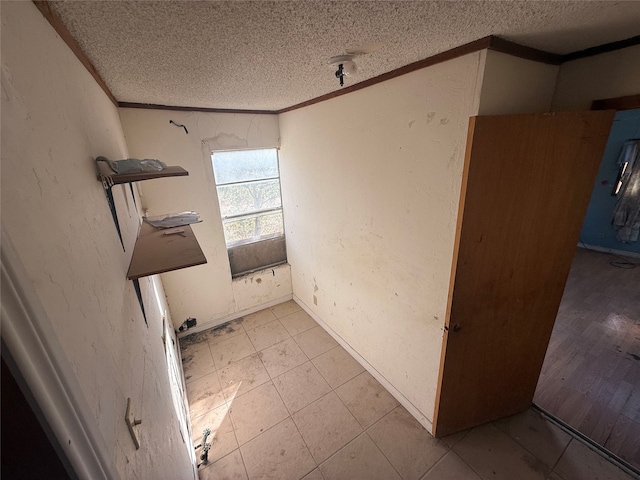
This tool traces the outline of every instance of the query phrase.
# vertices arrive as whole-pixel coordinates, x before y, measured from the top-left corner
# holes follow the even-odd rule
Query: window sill
[[[248,274],[267,268],[282,264],[287,262],[286,248],[284,235],[278,235],[266,239],[232,246],[227,248],[231,270],[232,278],[236,278]]]

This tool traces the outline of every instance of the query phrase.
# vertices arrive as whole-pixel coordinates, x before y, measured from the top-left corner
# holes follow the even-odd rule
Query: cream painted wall
[[[559,111],[568,110],[589,110],[593,100],[640,94],[640,46],[633,46],[627,48],[565,63],[561,66],[553,102],[553,110]]]
[[[122,187],[113,188],[127,252],[121,248],[101,184],[97,181],[94,158],[99,155],[122,157],[128,154],[116,108],[31,2],[1,2],[2,38],[2,100],[1,123],[2,153],[2,223],[30,278],[80,386],[108,449],[107,453],[123,479],[174,478],[194,478],[189,446],[183,442],[173,406],[161,335],[164,310],[162,285],[157,278],[142,279],[141,284],[149,322],[148,328],[142,317],[132,283],[126,280],[128,264],[138,227],[139,217],[128,190]],[[136,415],[144,421],[138,428],[141,436],[141,449],[136,451],[123,419],[127,397],[131,397]]]
[[[538,113],[550,111],[558,72],[560,67],[524,59],[499,52],[486,50],[486,61],[480,98],[479,115],[499,115],[529,113]]]
[[[131,109],[119,110],[130,154],[136,158],[157,158],[170,165],[180,165],[191,173],[188,177],[152,180],[140,185],[144,207],[149,208],[149,215],[195,210],[200,214],[203,222],[192,227],[207,259],[207,264],[163,274],[162,279],[176,327],[189,317],[197,317],[199,331],[270,304],[291,298],[292,291],[289,265],[282,266],[232,281],[218,204],[210,155],[212,150],[222,150],[278,147],[280,140],[278,117],[273,115],[233,114]],[[185,125],[189,132],[170,124],[169,119]]]
[[[424,425],[430,428],[433,415],[466,139],[469,117],[477,113],[485,52],[478,52],[421,70],[340,97],[280,115],[280,129],[282,137],[281,170],[289,262],[291,266],[294,296],[339,336],[410,403]]]

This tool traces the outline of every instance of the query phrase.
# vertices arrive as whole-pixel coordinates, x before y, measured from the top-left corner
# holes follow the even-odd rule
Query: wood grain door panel
[[[449,301],[434,425],[436,435],[441,436],[523,411],[530,406],[598,168],[613,118],[614,111],[477,117],[471,118],[449,296]]]

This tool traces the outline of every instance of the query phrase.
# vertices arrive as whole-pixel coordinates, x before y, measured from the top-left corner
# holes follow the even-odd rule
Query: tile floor
[[[217,328],[187,336],[180,340],[195,444],[200,443],[202,431],[208,426],[213,432],[208,465],[199,467],[200,479],[367,480],[393,480],[497,479],[514,480],[541,479],[559,480],[626,479],[631,477],[531,410],[516,416],[441,439],[435,439],[367,372],[292,300],[244,317]]]

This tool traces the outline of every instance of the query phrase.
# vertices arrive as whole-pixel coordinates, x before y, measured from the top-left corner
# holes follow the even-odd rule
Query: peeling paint
[[[248,137],[242,138],[235,134],[231,133],[221,133],[217,135],[208,139],[209,146],[214,150],[218,150],[241,149],[248,147]]]

